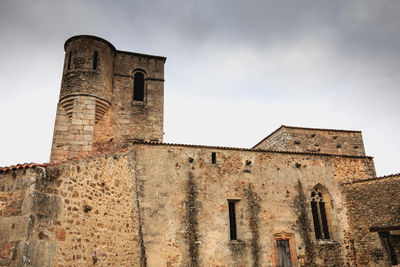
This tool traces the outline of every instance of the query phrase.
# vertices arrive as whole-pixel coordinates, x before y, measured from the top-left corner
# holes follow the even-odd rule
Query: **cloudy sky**
[[[67,1],[49,0],[0,0],[0,91],[1,95],[0,116],[0,166],[26,162],[48,162],[56,108],[60,86],[64,55],[63,42],[72,35],[87,34],[99,36],[113,43],[117,49],[166,56],[165,87],[165,141],[170,142],[243,147],[250,147],[281,125],[362,130],[367,154],[374,156],[378,175],[400,172],[400,118],[400,1],[396,0],[318,0],[294,1],[250,0],[135,0],[127,1],[71,0]]]

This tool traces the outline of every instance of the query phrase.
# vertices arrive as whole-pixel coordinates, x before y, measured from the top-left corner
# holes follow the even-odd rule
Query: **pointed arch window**
[[[134,81],[133,96],[133,100],[136,101],[144,101],[144,94],[145,96],[144,87],[145,83],[144,74],[140,72],[136,72],[134,75]]]
[[[322,193],[319,189],[315,189],[311,194],[311,206],[312,214],[314,225],[314,229],[316,237],[317,240],[322,239],[330,239],[329,229],[328,228],[328,224],[325,201]]]

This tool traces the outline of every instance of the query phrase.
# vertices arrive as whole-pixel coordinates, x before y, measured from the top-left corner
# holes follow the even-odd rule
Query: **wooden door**
[[[290,250],[289,240],[287,239],[282,239],[280,240],[276,240],[277,244],[278,267],[292,267],[291,257]]]

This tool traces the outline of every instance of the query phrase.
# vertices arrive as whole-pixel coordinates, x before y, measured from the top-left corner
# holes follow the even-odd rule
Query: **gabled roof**
[[[270,150],[260,149],[254,149],[234,147],[211,146],[205,145],[182,144],[172,143],[163,143],[155,142],[141,141],[137,141],[132,144],[138,144],[160,146],[164,146],[185,147],[198,148],[213,149],[217,149],[226,150],[252,152],[269,153],[288,154],[305,155],[328,156],[334,157],[357,158],[366,158],[371,159],[374,157],[370,156],[359,155],[343,154],[327,153],[313,152],[291,151]]]
[[[291,126],[281,125],[281,126],[264,138],[262,140],[252,147],[252,149],[253,149],[267,139],[277,132],[283,128],[294,129],[304,130],[323,131],[341,132],[356,133],[361,133],[361,131],[357,130],[353,130],[335,129],[315,128],[302,127],[292,126]]]

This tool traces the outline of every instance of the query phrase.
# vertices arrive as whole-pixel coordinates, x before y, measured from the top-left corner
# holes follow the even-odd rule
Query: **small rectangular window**
[[[69,52],[68,55],[67,70],[70,70],[71,64],[72,52]]]
[[[236,201],[228,200],[229,212],[230,230],[230,240],[237,240],[237,236],[236,221],[236,216],[235,205]]]
[[[211,156],[211,160],[212,164],[216,164],[216,152],[212,152]]]
[[[98,52],[96,51],[94,51],[93,62],[93,69],[95,70],[97,69],[98,59]]]

